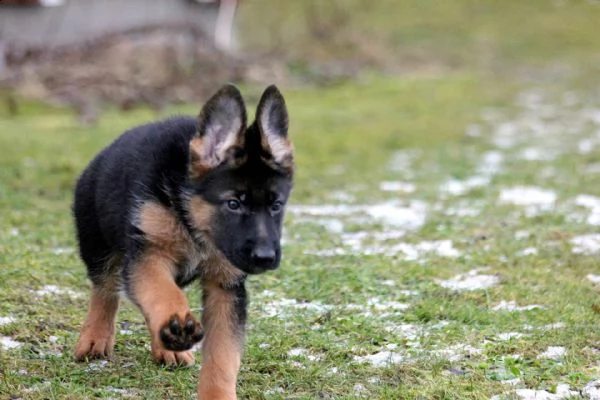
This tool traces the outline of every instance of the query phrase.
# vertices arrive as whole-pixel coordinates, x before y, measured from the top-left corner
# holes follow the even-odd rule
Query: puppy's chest
[[[207,251],[196,244],[181,222],[173,212],[165,207],[154,202],[147,202],[140,207],[137,226],[144,234],[146,245],[146,251],[159,255],[163,258],[171,261],[175,267],[175,277],[178,284],[185,285],[199,276],[201,267],[208,257]]]
[[[179,286],[185,286],[197,279],[202,275],[202,266],[206,261],[206,255],[197,249],[195,248],[183,255],[176,263],[176,274],[175,278],[176,282]]]

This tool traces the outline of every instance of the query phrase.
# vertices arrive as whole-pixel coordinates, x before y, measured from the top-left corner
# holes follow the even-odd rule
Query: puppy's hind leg
[[[105,277],[102,281],[96,280],[93,287],[87,317],[81,329],[79,339],[75,348],[75,356],[76,360],[80,360],[98,358],[106,358],[112,355],[115,342],[115,328],[116,316],[119,305],[119,295],[115,276],[112,274]],[[109,267],[106,272],[110,271]]]

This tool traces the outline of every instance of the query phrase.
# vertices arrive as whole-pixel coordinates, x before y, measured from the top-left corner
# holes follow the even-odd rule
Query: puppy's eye
[[[240,209],[241,205],[240,201],[233,199],[227,201],[227,207],[231,210],[236,211]]]
[[[277,213],[281,211],[283,207],[283,203],[279,201],[275,201],[270,207],[270,211],[274,213]]]

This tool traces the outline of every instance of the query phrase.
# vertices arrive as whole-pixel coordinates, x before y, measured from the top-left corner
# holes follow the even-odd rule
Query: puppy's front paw
[[[188,312],[183,319],[176,314],[172,315],[168,322],[164,324],[160,330],[160,338],[163,344],[166,349],[178,352],[190,349],[193,345],[201,340],[204,334],[200,323]]]

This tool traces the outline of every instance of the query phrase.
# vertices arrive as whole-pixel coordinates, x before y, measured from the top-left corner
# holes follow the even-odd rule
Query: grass
[[[374,21],[371,32],[401,54],[424,53],[426,61],[450,68],[415,74],[365,74],[355,81],[327,87],[282,87],[290,109],[298,166],[296,185],[287,217],[283,265],[278,271],[249,279],[251,300],[247,346],[239,382],[240,399],[464,399],[517,398],[516,387],[557,392],[564,383],[577,392],[600,375],[599,287],[587,275],[600,275],[595,255],[575,252],[575,239],[599,230],[588,218],[594,211],[576,204],[578,194],[600,195],[599,115],[600,98],[590,64],[600,54],[593,27],[600,8],[590,2],[461,2],[440,6],[435,13],[426,12],[428,3],[392,16],[383,12],[385,1],[365,10],[365,21]],[[45,399],[117,398],[178,399],[194,397],[198,368],[171,370],[153,365],[148,349],[149,339],[140,313],[126,302],[120,313],[116,353],[110,363],[75,363],[71,354],[87,305],[88,282],[76,252],[70,210],[73,181],[92,156],[125,129],[158,116],[144,109],[124,114],[109,110],[95,128],[78,127],[69,111],[28,103],[17,117],[0,116],[0,317],[12,317],[13,321],[0,320],[0,334],[22,344],[17,349],[0,349],[0,398]],[[487,277],[493,284],[484,289],[464,291],[445,288],[442,283],[473,271],[473,277]],[[532,192],[516,199],[523,205],[500,202],[507,190],[524,186],[547,190],[546,197]],[[493,58],[515,75],[481,62],[483,55],[472,53],[483,42]],[[496,310],[503,300],[541,307],[520,311]],[[382,182],[412,183],[415,191],[383,190]],[[564,348],[564,355],[547,358],[541,356],[551,345]],[[197,112],[197,104],[166,110],[165,114]],[[194,286],[187,290],[192,304],[200,305],[200,292]],[[260,88],[243,88],[253,108]],[[55,285],[62,293],[38,294],[46,285]],[[445,243],[447,252],[421,251],[428,243],[437,249]],[[247,15],[266,1],[247,2]],[[391,362],[374,365],[367,361],[374,355]],[[262,24],[249,45],[261,43]],[[297,51],[317,51],[308,37],[306,46]],[[265,19],[283,11],[266,7]],[[502,382],[518,378],[515,388]]]

